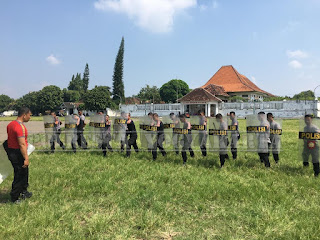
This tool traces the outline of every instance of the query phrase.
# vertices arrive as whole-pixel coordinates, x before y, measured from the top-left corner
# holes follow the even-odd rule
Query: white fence
[[[317,101],[304,101],[299,100],[295,101],[282,101],[260,102],[251,102],[219,103],[218,109],[221,114],[225,115],[231,111],[234,111],[238,117],[243,118],[247,115],[256,114],[261,111],[273,113],[275,117],[284,118],[299,118],[307,114],[315,114],[315,116],[320,117],[320,103]],[[128,105],[121,105],[121,111],[128,112],[134,117],[146,116],[149,112],[155,112],[162,116],[168,115],[172,112],[176,114],[184,113],[184,105],[179,103],[174,104],[150,104]]]

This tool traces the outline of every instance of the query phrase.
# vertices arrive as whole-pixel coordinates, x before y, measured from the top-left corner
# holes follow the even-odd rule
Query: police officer
[[[227,123],[223,120],[223,117],[220,113],[216,115],[216,121],[220,124],[219,128],[220,132],[224,132],[225,130],[225,135],[221,134],[219,136],[219,151],[220,165],[222,169],[223,165],[224,167],[225,161],[228,157],[227,150],[228,142],[228,138],[227,133],[228,127]]]
[[[200,111],[199,114],[199,124],[200,126],[204,126],[204,130],[199,130],[199,143],[202,154],[204,157],[207,156],[206,143],[207,145],[207,119],[206,119],[204,111]]]
[[[279,158],[280,140],[280,136],[279,134],[275,134],[276,130],[281,130],[281,127],[279,123],[275,121],[274,122],[274,117],[272,113],[268,113],[267,115],[267,119],[270,125],[270,138],[269,149],[271,149],[275,163],[277,163],[279,162]]]
[[[173,131],[172,135],[172,139],[174,150],[177,156],[179,153],[179,143],[180,135],[176,133]],[[170,113],[170,119],[171,119],[173,123],[175,128],[180,128],[180,123],[179,119],[174,113]]]
[[[153,145],[153,139],[152,141],[154,134],[153,136],[154,132],[153,131],[149,131],[145,133],[146,140],[147,140],[148,149],[149,153],[151,151],[152,153]],[[151,112],[149,112],[148,115],[149,120],[147,124],[148,125],[150,126],[154,126],[154,122],[153,113]]]
[[[131,151],[131,146],[132,146],[137,154],[139,151],[137,144],[137,134],[134,122],[131,118],[131,114],[129,113],[128,112],[127,119],[127,130],[126,134],[129,139],[127,140],[126,155],[128,157],[130,157]]]
[[[237,143],[240,137],[239,128],[239,124],[236,117],[235,112],[231,111],[230,114],[231,125],[230,125],[229,129],[231,132],[231,152],[234,160],[238,159],[237,158]]]
[[[77,129],[80,123],[80,119],[78,115],[79,114],[74,113],[72,117],[73,117],[74,120],[76,125],[74,129],[74,131],[72,135],[71,145],[74,153],[76,153],[76,149],[77,135]]]
[[[163,156],[166,156],[166,152],[163,147],[163,143],[165,139],[164,131],[164,127],[163,123],[159,118],[158,114],[156,113],[153,114],[154,126],[157,127],[156,140],[153,146],[152,152],[153,160],[156,160],[157,158],[157,149],[158,147],[160,151]]]
[[[105,120],[105,125],[103,137],[102,144],[102,148],[104,157],[106,157],[107,153],[106,149],[109,148],[107,149],[111,152],[113,152],[113,150],[110,144],[111,138],[111,122],[109,118],[109,115],[106,115]]]
[[[258,154],[260,158],[260,161],[266,165],[264,166],[268,168],[270,167],[269,156],[269,149],[268,144],[271,143],[270,140],[270,125],[266,118],[265,112],[259,112],[258,115],[258,119],[260,122],[260,127],[265,127],[265,131],[262,131],[257,133],[258,137]]]
[[[84,133],[84,128],[86,124],[85,121],[85,115],[84,117],[83,113],[81,109],[79,112],[79,125],[77,127],[77,140],[78,146],[84,148],[82,149],[87,149],[87,142],[84,136],[83,131]]]
[[[184,166],[185,165],[187,161],[187,156],[186,151],[190,150],[189,151],[191,157],[194,157],[194,153],[192,148],[191,147],[192,140],[191,123],[188,121],[187,120],[185,114],[181,114],[179,117],[183,125],[183,130],[187,131],[186,132],[186,134],[183,134],[182,139],[182,148],[181,152],[183,161]]]
[[[55,142],[57,142],[64,151],[65,149],[65,147],[63,143],[60,139],[61,130],[61,126],[62,124],[60,120],[56,114],[55,112],[51,112],[51,116],[53,117],[54,121],[53,135],[52,136],[50,140],[51,149],[51,153],[54,153],[55,149]]]
[[[319,164],[319,143],[315,140],[308,139],[304,139],[304,143],[302,155],[303,159],[303,164],[306,168],[309,164],[308,160],[310,155],[311,155],[312,159],[314,174],[315,177],[318,177],[320,171]],[[313,119],[312,115],[305,115],[305,118],[304,118],[306,126],[304,128],[304,132],[309,133],[320,133],[320,130],[316,125],[312,124],[312,119]]]

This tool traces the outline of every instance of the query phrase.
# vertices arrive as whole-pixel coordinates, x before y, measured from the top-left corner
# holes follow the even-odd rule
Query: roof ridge
[[[256,91],[256,90],[243,81],[240,73],[232,66],[233,69],[239,79],[241,83],[253,90]]]

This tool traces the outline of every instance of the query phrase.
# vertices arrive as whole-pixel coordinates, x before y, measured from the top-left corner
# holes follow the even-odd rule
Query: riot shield
[[[77,139],[77,130],[76,126],[77,121],[73,115],[69,115],[65,117],[65,141],[66,145],[70,143],[71,144],[73,148],[75,148]]]
[[[177,128],[179,129],[180,128],[183,126],[182,123],[181,123],[178,115],[172,115],[169,117],[172,123],[171,124],[172,128],[173,127],[171,131],[171,144],[173,148],[173,152],[174,150],[177,155],[179,153],[180,147],[181,134],[175,132],[174,129]],[[170,133],[167,134],[170,135]]]
[[[49,115],[44,115],[46,116],[43,116],[44,127],[45,131],[45,143],[46,147],[49,147],[51,142],[54,141],[54,128],[55,120],[53,116]]]
[[[270,152],[271,152],[274,154],[279,154],[281,149],[281,145],[282,127],[282,119],[273,119],[272,123],[271,121],[270,124],[270,141],[271,143],[269,145]]]
[[[95,137],[96,141],[98,144],[98,148],[101,148],[102,146],[102,144],[104,137],[106,124],[105,126],[105,115],[103,114],[97,114],[99,115],[95,115],[94,121]]]
[[[190,120],[192,132],[192,137],[193,141],[192,142],[192,146],[195,147],[199,148],[199,146],[201,150],[206,149],[207,145],[207,127],[206,125],[207,121],[205,116],[197,115],[199,116],[190,116],[189,120]]]
[[[268,122],[265,114],[261,114],[259,115],[248,115],[246,116],[247,138],[247,150],[253,152],[264,153],[268,153],[268,146],[271,142],[270,141],[270,126],[269,122]]]
[[[162,120],[164,126],[165,142],[165,148],[169,150],[171,150],[173,145],[172,135],[174,126],[175,126],[172,119],[171,120],[170,116],[164,116],[163,115]]]
[[[157,128],[158,127],[154,126],[154,122],[153,119],[148,116],[144,116],[139,119],[140,125],[140,137],[141,147],[145,149],[152,150],[154,146],[155,141],[156,141]]]
[[[229,144],[228,134],[228,130],[227,121],[224,117],[221,122],[220,120],[215,118],[211,118],[208,120],[209,136],[209,147],[210,151],[217,152],[219,152],[219,154],[227,154],[227,148]]]
[[[95,114],[91,115],[90,116],[89,131],[89,136],[91,137],[89,137],[93,142],[97,142],[95,132],[95,121],[96,121],[95,119],[97,115]]]
[[[13,169],[11,163],[8,158],[7,154],[3,146],[3,144],[0,144],[0,185],[13,171]]]
[[[237,120],[236,115],[232,120],[229,116],[228,119],[228,135],[230,143],[230,145],[231,149],[235,149],[238,148],[238,142],[240,138],[239,125],[238,121]]]
[[[300,155],[303,161],[303,162],[307,162],[311,159],[313,163],[318,163],[319,161],[319,151],[320,143],[319,145],[320,137],[320,119],[316,119],[312,118],[308,117],[310,118],[304,118],[300,120],[299,135],[299,149]]]
[[[127,126],[126,121],[127,119],[126,114],[122,113],[123,114],[116,114],[118,115],[114,117],[113,128],[113,137],[116,142],[119,142],[124,143],[126,140],[126,132]]]

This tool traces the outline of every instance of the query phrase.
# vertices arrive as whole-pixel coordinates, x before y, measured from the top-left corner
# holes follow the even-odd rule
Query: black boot
[[[309,165],[309,162],[303,162],[303,166],[306,167],[310,166]]]
[[[269,154],[264,154],[264,161],[265,167],[270,168]]]
[[[220,159],[220,161],[221,169],[224,165],[226,156],[225,154],[223,155],[219,155]]]
[[[274,153],[273,156],[276,164],[277,163],[279,162],[279,154]]]
[[[320,163],[313,163],[314,176],[317,177],[318,177],[320,171],[319,164]]]
[[[233,158],[233,160],[236,160],[237,158],[237,148],[232,148],[231,150]]]

